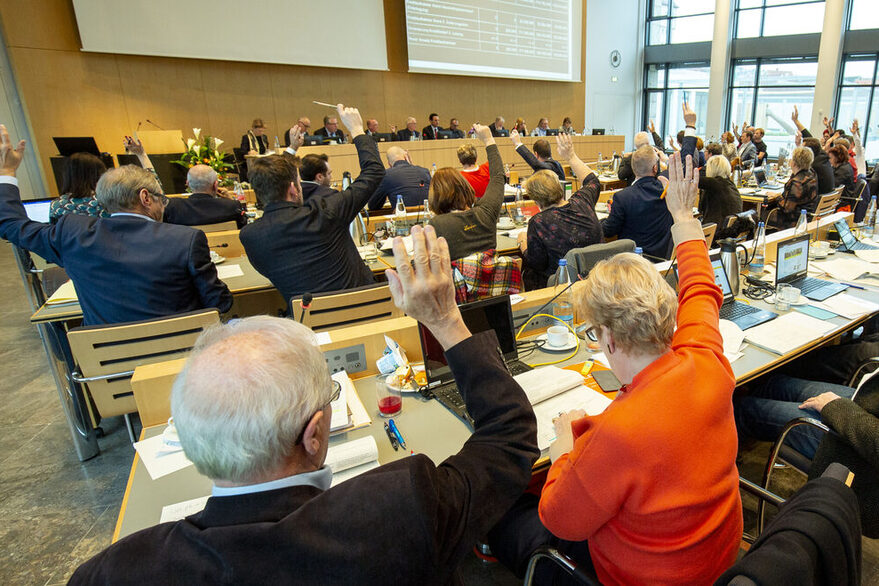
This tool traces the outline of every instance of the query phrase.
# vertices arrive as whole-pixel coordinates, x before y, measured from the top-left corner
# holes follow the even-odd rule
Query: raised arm
[[[349,131],[357,150],[361,171],[358,176],[347,189],[337,194],[330,195],[323,198],[323,202],[334,211],[342,221],[348,223],[354,219],[372,197],[385,175],[385,169],[381,162],[376,142],[364,134],[361,116],[357,108],[347,108],[339,103],[337,110],[339,117]]]
[[[509,135],[513,143],[515,151],[519,154],[532,169],[532,170],[536,171],[548,168],[548,167],[541,163],[530,151],[527,146],[522,143],[519,133],[514,128]]]
[[[586,178],[595,172],[584,162],[583,162],[575,152],[572,141],[569,135],[560,133],[556,138],[557,145],[560,158],[568,161],[574,174],[581,182],[585,182]]]
[[[475,123],[473,128],[477,136],[485,146],[489,167],[490,179],[482,198],[477,199],[473,207],[474,213],[489,216],[485,219],[496,223],[499,217],[503,203],[505,179],[503,161],[499,153],[495,140],[489,128]]]

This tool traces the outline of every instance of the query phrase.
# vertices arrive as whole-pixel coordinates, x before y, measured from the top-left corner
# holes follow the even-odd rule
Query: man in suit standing
[[[332,169],[328,161],[328,156],[325,152],[320,154],[309,154],[302,158],[299,170],[301,180],[302,194],[303,201],[307,201],[310,197],[319,197],[338,193],[338,191],[332,188]]]
[[[176,224],[189,226],[204,225],[232,221],[236,222],[238,229],[247,223],[244,209],[240,203],[233,198],[221,196],[217,172],[207,165],[194,165],[187,174],[187,183],[192,193],[188,198],[179,197],[171,198],[164,210],[163,221],[170,224]]]
[[[396,141],[407,141],[419,139],[421,136],[417,129],[417,119],[411,116],[407,118],[407,125],[405,129],[402,129],[396,132]]]
[[[489,129],[494,137],[504,137],[509,136],[509,131],[504,128],[505,120],[502,116],[497,116],[495,122],[489,125]]]
[[[334,390],[323,355],[312,331],[295,321],[263,316],[247,318],[211,329],[201,336],[172,390],[172,412],[184,452],[199,472],[213,479],[212,494],[203,511],[179,521],[161,524],[130,535],[83,564],[70,579],[73,585],[131,581],[132,560],[137,560],[137,580],[147,583],[203,582],[342,584],[444,584],[458,582],[457,565],[523,492],[531,477],[531,467],[538,455],[535,417],[526,396],[508,372],[499,355],[494,331],[471,335],[455,303],[448,248],[431,227],[412,229],[415,251],[413,268],[400,238],[393,244],[397,270],[387,270],[394,301],[407,315],[427,326],[442,346],[475,427],[472,435],[458,452],[437,465],[423,454],[401,457],[331,488],[333,473],[325,463]],[[255,383],[252,373],[263,373]]]
[[[167,199],[153,173],[145,169],[130,165],[110,170],[101,177],[96,188],[96,199],[112,214],[108,219],[67,213],[53,225],[30,221],[22,205],[15,175],[25,148],[23,140],[14,149],[4,125],[0,125],[0,236],[21,247],[36,253],[48,261],[63,266],[74,283],[82,309],[84,325],[108,324],[156,318],[204,308],[216,308],[223,313],[232,306],[232,296],[227,286],[218,279],[216,269],[211,261],[206,237],[203,232],[188,227],[161,223]]]
[[[250,261],[256,270],[268,278],[288,302],[295,295],[348,289],[374,283],[373,274],[362,260],[349,233],[349,225],[366,204],[383,177],[384,171],[375,141],[365,136],[359,111],[354,108],[343,108],[340,104],[338,113],[351,135],[359,157],[361,173],[348,189],[321,197],[314,197],[303,201],[296,157],[267,157],[253,161],[251,182],[258,198],[265,208],[263,216],[240,230],[240,239]]]
[[[422,138],[425,140],[434,140],[439,139],[439,131],[443,129],[439,125],[439,119],[438,114],[432,112],[429,116],[429,125],[423,128],[422,133]]]
[[[390,166],[380,184],[368,202],[369,210],[377,210],[384,207],[385,201],[389,199],[392,209],[396,204],[398,195],[402,195],[406,207],[422,205],[428,196],[431,177],[428,169],[412,164],[408,152],[397,146],[393,146],[388,149],[386,156]]]
[[[324,143],[332,141],[341,144],[345,142],[345,136],[341,129],[338,128],[338,119],[334,116],[328,116],[330,115],[324,117],[323,122],[324,126],[316,131],[313,135],[322,137]]]
[[[631,164],[636,177],[632,185],[616,193],[613,200],[609,215],[602,223],[603,232],[605,237],[627,238],[635,241],[636,245],[642,248],[645,255],[660,258],[667,258],[671,251],[671,227],[673,220],[662,197],[663,185],[656,177],[658,169],[658,158],[652,146],[646,145],[641,147],[632,154]]]
[[[557,161],[552,158],[552,153],[550,143],[545,139],[540,139],[535,142],[533,148],[533,155],[522,142],[519,133],[514,129],[511,133],[511,138],[517,152],[531,167],[535,172],[541,170],[549,170],[556,174],[560,181],[565,181],[565,175],[562,165]]]

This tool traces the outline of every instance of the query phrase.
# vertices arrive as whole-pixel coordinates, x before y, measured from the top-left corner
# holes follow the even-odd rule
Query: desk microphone
[[[164,131],[165,129],[155,123],[149,119],[145,119],[147,123],[148,123],[157,128]]]
[[[313,300],[313,295],[310,293],[304,293],[302,297],[301,304],[301,311],[299,321],[300,323],[304,323],[304,316],[307,309],[309,309],[311,304]]]

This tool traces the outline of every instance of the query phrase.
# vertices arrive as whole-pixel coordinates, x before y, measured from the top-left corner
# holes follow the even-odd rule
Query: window
[[[729,96],[729,120],[740,127],[746,121],[756,127],[763,128],[765,132],[764,140],[769,156],[776,157],[781,148],[791,150],[796,129],[790,118],[794,104],[798,107],[800,120],[807,124],[810,119],[817,71],[817,58],[780,58],[776,59],[745,59],[734,61],[731,74],[732,80]]]
[[[822,33],[825,4],[823,0],[739,0],[736,12],[736,28],[735,39],[814,33]],[[861,0],[865,3],[875,0]]]
[[[879,96],[877,74],[877,63],[879,63],[879,54],[847,55],[844,60],[838,95],[835,127],[844,129],[848,133],[854,119],[858,120],[866,158],[870,162],[879,159],[879,131],[876,127],[879,122]]]
[[[669,135],[674,135],[685,127],[681,107],[685,98],[697,114],[697,134],[704,136],[707,111],[710,68],[709,63],[683,64],[651,64],[646,68],[644,122],[643,128],[647,128],[650,121],[655,123],[657,133],[666,141]]]
[[[647,45],[660,45],[711,41],[713,37],[714,17],[712,3],[701,0],[648,0]]]
[[[879,9],[877,11],[876,0],[851,0],[850,12],[849,29],[850,30],[879,29]]]

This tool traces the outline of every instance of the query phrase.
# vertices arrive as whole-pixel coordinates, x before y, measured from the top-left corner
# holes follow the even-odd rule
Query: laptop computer
[[[847,285],[827,281],[806,276],[807,272],[810,235],[807,233],[779,242],[777,246],[776,269],[776,286],[780,283],[787,283],[799,289],[801,294],[812,300],[822,301],[847,289]]]
[[[314,135],[306,135],[303,140],[303,146],[315,146],[323,144],[323,137]]]
[[[758,167],[753,169],[753,175],[759,187],[763,188],[767,188],[771,189],[784,187],[782,185],[772,182],[768,181],[764,167]]]
[[[593,128],[592,131],[592,135],[595,136],[605,135],[605,129],[603,128]]]
[[[391,133],[377,133],[372,136],[376,142],[390,142],[394,140],[394,135]]]
[[[841,244],[837,249],[846,252],[853,252],[856,250],[877,250],[879,247],[861,242],[857,238],[853,233],[845,220],[838,220],[834,224],[839,235]]]
[[[23,206],[29,219],[36,222],[49,223],[50,221],[50,209],[53,198],[45,198],[47,199],[28,200],[22,201]]]
[[[61,156],[71,156],[72,154],[80,152],[92,154],[100,158],[101,153],[93,137],[53,137],[53,140]]]
[[[531,370],[531,367],[518,360],[518,358],[510,299],[508,295],[504,295],[461,305],[460,308],[463,319],[469,330],[474,334],[490,330],[495,330],[499,345],[499,350],[510,372],[514,375]],[[473,421],[467,412],[465,403],[455,383],[454,378],[441,345],[424,325],[418,323],[419,333],[424,359],[428,396],[432,396],[469,426],[473,428]]]

